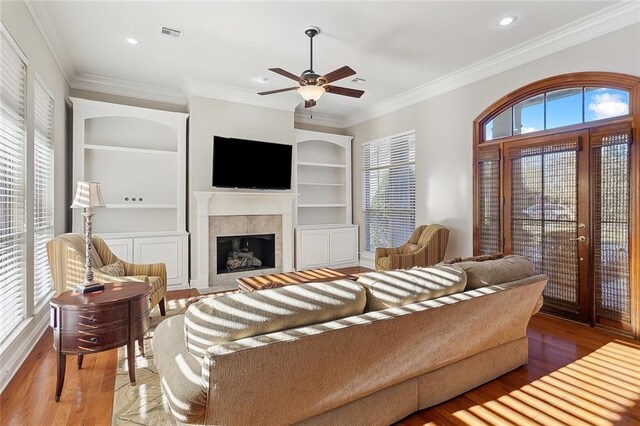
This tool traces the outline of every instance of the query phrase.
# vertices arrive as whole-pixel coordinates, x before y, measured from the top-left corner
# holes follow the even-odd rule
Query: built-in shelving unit
[[[142,108],[76,98],[71,98],[73,105],[73,186],[78,181],[100,181],[106,208],[99,210],[93,218],[93,232],[105,239],[115,254],[129,262],[140,263],[164,262],[167,267],[169,285],[187,284],[186,179],[186,124],[187,114]],[[83,233],[83,218],[79,209],[73,209],[73,232]]]
[[[297,194],[296,205],[296,270],[329,266],[346,266],[358,263],[358,249],[357,226],[352,224],[351,194],[351,137],[347,136],[302,130],[296,130],[296,157],[295,178]]]

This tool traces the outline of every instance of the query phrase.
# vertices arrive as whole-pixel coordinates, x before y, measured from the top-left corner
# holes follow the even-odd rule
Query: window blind
[[[36,305],[47,297],[53,290],[46,249],[46,244],[54,235],[53,197],[54,183],[53,162],[54,158],[53,143],[53,114],[54,102],[48,90],[40,80],[36,79],[34,89],[34,301]]]
[[[26,65],[17,47],[4,27],[0,25],[0,208],[0,344],[4,341],[7,337],[24,318],[25,288],[26,224],[25,199],[25,107],[26,81]]]
[[[391,247],[400,245],[408,240],[415,228],[415,131],[411,131],[383,138],[363,144],[362,195],[363,205],[363,247],[365,251],[374,252],[376,247]]]

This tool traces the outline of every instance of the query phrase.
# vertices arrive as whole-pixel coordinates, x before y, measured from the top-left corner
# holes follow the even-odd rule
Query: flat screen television
[[[275,189],[280,190],[291,189],[292,146],[290,145],[242,139],[214,136],[213,145],[213,156],[212,185],[216,187],[256,189]]]

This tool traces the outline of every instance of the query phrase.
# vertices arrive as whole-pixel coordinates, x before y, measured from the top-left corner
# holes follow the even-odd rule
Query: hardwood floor
[[[640,342],[604,331],[548,316],[538,314],[532,318],[528,330],[530,363],[495,380],[442,404],[411,415],[397,424],[402,426],[480,424],[501,425],[505,424],[526,425],[640,425]],[[111,421],[113,392],[117,357],[115,349],[85,358],[82,370],[77,370],[74,357],[68,357],[67,374],[60,402],[56,403],[53,398],[56,377],[55,353],[52,347],[52,332],[48,329],[19,371],[0,396],[0,425],[109,425]],[[199,295],[198,290],[183,290],[168,293],[168,300]]]

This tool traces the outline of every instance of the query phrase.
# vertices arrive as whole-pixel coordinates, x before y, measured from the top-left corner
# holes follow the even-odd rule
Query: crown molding
[[[416,88],[345,117],[340,127],[349,127],[390,113],[403,108],[448,92],[527,63],[623,28],[640,22],[640,0],[622,1],[604,9],[527,41],[504,51],[420,86]]]
[[[82,74],[71,79],[70,87],[75,89],[92,91],[127,97],[174,104],[185,105],[186,100],[183,94],[178,90],[152,85],[110,78],[102,76],[87,74]]]
[[[301,123],[313,125],[325,126],[337,128],[344,128],[344,118],[340,116],[333,115],[313,112],[308,112],[308,110],[296,110],[294,116],[294,121],[297,123]]]
[[[295,98],[283,96],[277,97],[264,97],[251,90],[218,84],[207,81],[185,78],[182,84],[182,92],[187,99],[196,96],[210,98],[255,106],[275,109],[292,112],[300,102],[299,96]]]
[[[59,19],[59,12],[55,2],[49,2],[25,0],[24,2],[35,23],[51,52],[67,83],[71,85],[72,78],[75,74],[75,67],[62,36],[55,25],[52,24],[54,14]],[[49,10],[44,10],[45,6]]]

